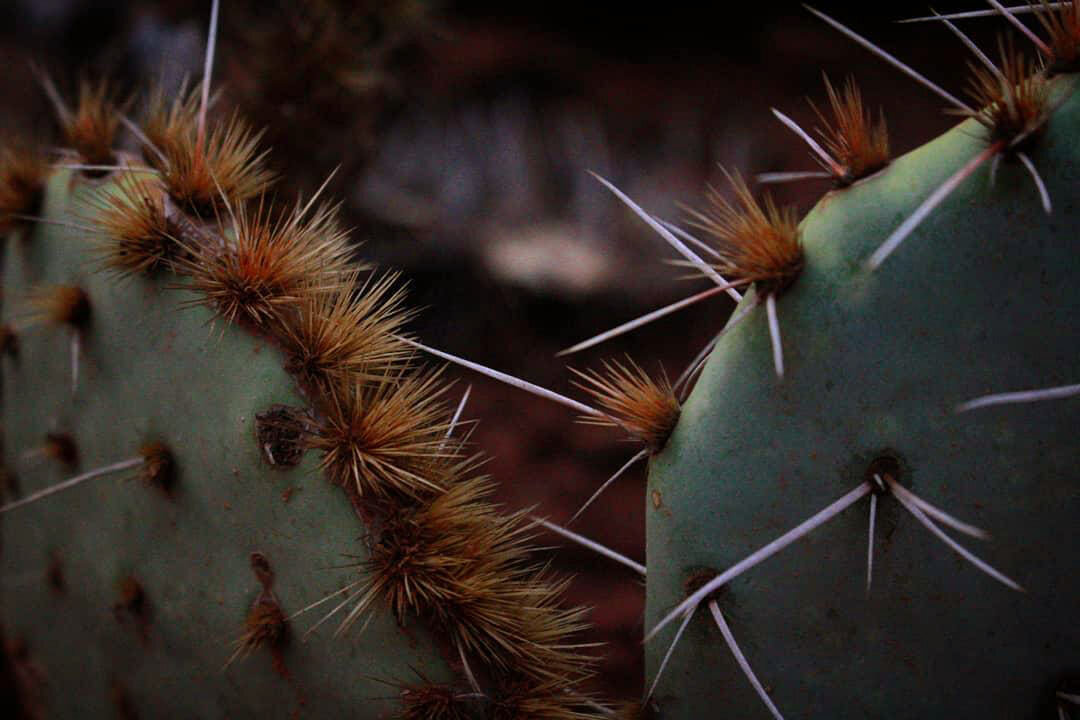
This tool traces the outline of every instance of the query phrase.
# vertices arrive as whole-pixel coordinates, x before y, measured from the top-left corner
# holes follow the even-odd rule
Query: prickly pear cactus
[[[365,559],[364,530],[351,503],[319,474],[317,454],[299,456],[273,420],[277,408],[307,406],[278,346],[235,327],[223,328],[210,309],[184,306],[194,293],[169,287],[168,276],[124,278],[97,271],[96,239],[72,228],[41,223],[21,237],[9,239],[5,264],[5,322],[21,323],[27,292],[34,287],[77,286],[89,299],[89,318],[79,327],[29,327],[18,333],[17,352],[3,357],[5,456],[14,463],[22,497],[78,474],[135,457],[151,443],[162,443],[171,454],[172,478],[139,467],[96,479],[11,511],[3,517],[3,625],[26,640],[29,652],[45,671],[44,708],[51,717],[110,717],[122,702],[160,718],[244,715],[259,707],[329,717],[386,715],[399,703],[384,682],[446,682],[454,677],[421,623],[400,628],[389,613],[377,612],[363,635],[350,642],[301,641],[309,621],[259,620],[252,610],[271,603],[286,617],[346,584],[340,567]],[[63,220],[86,215],[87,199],[115,189],[113,181],[86,179],[76,172],[57,171],[48,183],[43,218]],[[31,458],[27,451],[45,447],[47,432],[69,438],[78,452],[66,463],[52,457]],[[226,665],[251,631],[268,633],[259,657]],[[71,333],[80,333],[78,385],[71,390]]]
[[[786,362],[782,380],[775,374],[766,313],[752,312],[717,343],[664,451],[654,457],[648,481],[647,628],[653,628],[694,591],[846,496],[849,507],[700,600],[653,694],[665,718],[731,717],[900,718],[954,717],[1055,718],[1062,688],[1080,676],[1080,501],[1076,431],[1080,405],[1074,399],[957,411],[960,403],[991,393],[1076,383],[1080,375],[1077,188],[1080,181],[1080,98],[1071,75],[1052,81],[1056,107],[1027,151],[1055,205],[1048,217],[1021,159],[1003,160],[992,183],[989,162],[973,173],[873,272],[865,264],[884,239],[952,174],[987,147],[986,130],[971,119],[869,178],[826,195],[799,225],[805,263],[796,281],[775,300]],[[647,677],[654,677],[686,614],[679,613],[647,645]],[[919,499],[993,534],[989,542],[967,539],[921,504],[914,513],[906,489]],[[768,709],[740,669],[713,614],[718,610],[774,706]],[[954,552],[917,515],[955,536],[1005,578],[990,576]],[[872,584],[868,584],[868,550],[873,553]],[[742,307],[760,299],[751,291]],[[877,528],[869,528],[873,502]]]
[[[564,719],[596,717],[597,705],[579,687],[592,666],[578,639],[586,611],[559,604],[566,582],[553,577],[532,555],[535,521],[522,512],[504,514],[492,502],[493,483],[479,471],[484,460],[463,439],[441,369],[426,369],[403,326],[410,317],[398,278],[358,262],[333,204],[319,203],[319,195],[279,208],[270,199],[258,139],[236,115],[223,124],[207,118],[208,96],[197,88],[172,100],[153,94],[144,130],[134,130],[147,162],[116,151],[105,165],[75,147],[62,159],[8,152],[0,169],[0,215],[5,233],[3,395],[5,478],[2,518],[0,621],[9,639],[4,666],[16,689],[16,710],[24,716],[218,717],[260,715],[457,720],[470,717]],[[63,125],[85,127],[85,145],[110,147],[116,122],[83,123],[80,118],[119,118],[105,93],[85,94],[73,113],[49,84]]]

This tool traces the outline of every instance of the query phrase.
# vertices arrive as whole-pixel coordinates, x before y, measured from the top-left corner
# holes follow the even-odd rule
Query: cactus
[[[1046,81],[1023,70],[1012,79],[1017,105],[1003,103],[996,77],[981,74],[982,112],[856,185],[830,192],[798,226],[806,266],[777,301],[787,361],[782,382],[774,375],[767,317],[752,312],[718,341],[664,451],[653,458],[649,477],[647,626],[655,632],[647,653],[647,672],[654,677],[679,636],[654,694],[664,717],[706,717],[721,706],[735,717],[1055,717],[1062,693],[1078,672],[1080,570],[1074,403],[1024,405],[965,412],[964,401],[1001,390],[1067,385],[1079,376],[1075,318],[1080,309],[1074,278],[1079,221],[1074,202],[1080,160],[1075,139],[1080,128],[1080,97],[1069,74]],[[1021,151],[1011,147],[993,182],[988,165],[973,171],[875,271],[867,263],[883,240],[950,176],[997,144],[1029,131],[1023,103],[1045,103],[1047,116]],[[926,504],[975,522],[994,537],[978,550],[979,566],[941,542],[944,529],[983,535]],[[724,644],[736,638],[764,691],[756,693]],[[1047,218],[1025,165],[1030,160],[1055,204]],[[757,286],[741,303],[752,307],[768,289]]]
[[[584,610],[559,606],[566,581],[554,577],[531,556],[536,523],[523,513],[502,514],[446,399],[451,386],[440,369],[425,370],[403,326],[411,316],[397,275],[370,270],[353,258],[353,246],[322,190],[290,207],[273,204],[258,139],[236,115],[221,123],[208,113],[207,82],[171,98],[156,89],[140,130],[104,90],[84,90],[73,112],[46,78],[65,136],[78,139],[62,162],[12,149],[3,167],[4,275],[4,452],[13,475],[3,514],[3,626],[17,640],[8,656],[20,713],[64,716],[144,713],[159,717],[200,717],[290,711],[318,716],[433,718],[490,717],[589,718],[597,711],[580,684],[592,664],[576,635],[583,626]],[[121,123],[141,142],[142,158],[111,149]]]
[[[123,280],[93,270],[98,263],[93,244],[68,228],[41,223],[24,239],[8,243],[5,274],[6,320],[20,322],[19,301],[29,288],[77,282],[89,301],[89,320],[82,329],[81,380],[72,397],[65,328],[29,328],[18,333],[18,354],[4,358],[6,457],[43,445],[46,431],[72,438],[79,454],[74,467],[49,458],[20,467],[19,488],[27,495],[74,474],[134,457],[150,443],[164,443],[175,465],[174,481],[166,484],[143,464],[11,511],[3,518],[4,577],[32,578],[4,591],[5,626],[27,638],[28,649],[46,670],[49,690],[45,702],[51,716],[109,716],[117,700],[109,691],[118,683],[135,708],[158,716],[201,717],[250,712],[253,707],[303,708],[318,716],[346,715],[366,705],[381,713],[394,706],[380,680],[416,681],[415,671],[436,683],[453,677],[420,626],[399,629],[388,614],[375,615],[362,641],[385,649],[378,668],[353,647],[299,641],[302,630],[284,635],[278,672],[252,660],[220,672],[242,635],[285,625],[280,619],[247,627],[250,611],[268,606],[288,616],[338,587],[342,575],[329,569],[363,556],[362,529],[349,502],[319,475],[314,453],[288,460],[288,435],[275,426],[275,408],[306,406],[277,346],[232,327],[211,329],[216,313],[204,307],[183,308],[192,291],[168,288],[169,277],[141,274]],[[60,170],[49,180],[43,217],[62,219],[116,185]],[[251,553],[261,553],[275,578],[267,593],[249,565]],[[46,567],[64,579],[46,583]]]
[[[680,240],[694,236],[660,223],[602,179],[717,287],[571,348],[572,352],[724,291],[742,303],[718,337],[675,382],[653,378],[630,359],[575,373],[594,407],[423,345],[408,333],[409,310],[398,277],[358,263],[333,205],[316,196],[282,208],[270,201],[260,137],[235,115],[223,123],[208,115],[210,48],[203,83],[172,98],[157,89],[140,130],[103,85],[84,84],[74,112],[47,81],[71,153],[62,163],[15,144],[0,157],[0,230],[6,233],[2,343],[6,504],[2,505],[4,686],[22,715],[195,717],[282,712],[323,716],[566,720],[605,717],[1051,717],[1079,699],[1077,513],[1073,402],[1011,404],[1076,395],[1078,348],[1071,322],[1080,306],[1074,281],[1080,109],[1074,74],[1080,15],[1069,5],[1043,16],[1045,71],[1005,44],[1000,68],[981,55],[973,86],[974,108],[935,88],[967,120],[927,145],[889,163],[885,123],[869,114],[854,83],[827,90],[834,122],[818,144],[778,110],[776,117],[809,141],[834,189],[805,218],[756,197],[738,173],[729,174],[735,200],[715,190],[689,223],[713,242],[708,263]],[[504,514],[490,499],[494,487],[461,427],[442,368],[425,369],[421,353],[464,365],[573,408],[584,422],[623,430],[642,448],[586,504],[636,461],[649,461],[647,567],[526,511]],[[608,709],[585,690],[592,663],[581,638],[586,611],[559,605],[565,583],[532,558],[539,527],[598,551],[647,577],[646,698]],[[113,149],[121,124],[141,142],[142,158]],[[976,554],[948,533],[989,540]]]

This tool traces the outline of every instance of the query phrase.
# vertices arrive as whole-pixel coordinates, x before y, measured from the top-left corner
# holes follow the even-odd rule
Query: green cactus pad
[[[703,569],[710,576],[731,566],[866,481],[873,460],[891,456],[899,468],[899,481],[925,500],[993,534],[987,543],[944,530],[1028,591],[1015,592],[979,571],[938,540],[890,495],[879,497],[872,588],[866,592],[869,499],[865,498],[819,529],[729,583],[716,600],[750,664],[786,718],[1054,718],[1058,684],[1080,673],[1080,488],[1076,434],[1080,421],[1080,401],[1073,399],[954,412],[959,403],[987,394],[1080,382],[1080,245],[1080,141],[1080,94],[1073,93],[1056,110],[1031,156],[1054,201],[1053,215],[1045,216],[1030,175],[1019,162],[1003,160],[992,187],[989,163],[964,182],[874,273],[864,267],[868,256],[937,186],[985,147],[982,128],[969,120],[860,184],[828,194],[801,224],[807,267],[777,303],[787,368],[781,381],[774,372],[764,307],[729,332],[714,351],[665,450],[653,460],[649,479],[647,630],[685,598],[687,579]],[[706,606],[700,606],[685,633],[655,694],[663,718],[769,718],[770,714],[736,664]],[[647,647],[647,679],[650,683],[678,625],[675,621]],[[1056,89],[1065,98],[1075,78],[1061,77]]]
[[[169,495],[123,474],[100,477],[2,516],[2,623],[7,635],[25,639],[30,658],[45,672],[44,708],[51,717],[113,717],[125,704],[144,717],[167,718],[267,716],[386,718],[397,705],[397,691],[380,681],[415,684],[419,674],[434,682],[450,680],[451,673],[420,624],[399,628],[390,613],[378,611],[364,633],[333,640],[334,620],[304,642],[301,635],[337,603],[336,599],[293,620],[276,665],[265,647],[223,670],[261,588],[248,559],[254,551],[264,555],[275,575],[272,589],[286,617],[360,577],[350,565],[365,558],[364,527],[345,495],[322,477],[310,452],[295,468],[274,467],[257,439],[256,416],[277,404],[305,406],[275,347],[237,328],[215,324],[205,307],[180,307],[192,294],[168,287],[176,276],[117,278],[97,271],[91,243],[78,229],[41,224],[23,239],[8,241],[4,277],[4,319],[18,324],[27,290],[51,284],[79,285],[89,294],[92,316],[82,344],[78,390],[72,396],[68,329],[37,327],[19,333],[17,356],[3,358],[5,456],[24,496],[80,472],[133,457],[145,442],[164,441],[176,457],[176,484]],[[109,191],[110,184],[59,171],[50,181],[44,216],[69,221],[89,194]],[[78,469],[22,458],[52,431],[69,433],[78,444]],[[125,598],[122,585],[132,577],[144,596]]]

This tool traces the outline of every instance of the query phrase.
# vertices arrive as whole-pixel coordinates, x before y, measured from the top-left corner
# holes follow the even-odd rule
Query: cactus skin
[[[895,162],[866,182],[828,194],[801,223],[807,268],[777,303],[789,369],[782,382],[774,376],[763,308],[723,338],[714,351],[666,448],[651,463],[647,498],[647,630],[686,596],[684,584],[694,571],[709,567],[711,578],[865,481],[868,464],[886,450],[898,453],[902,483],[931,502],[993,534],[988,544],[957,536],[961,543],[1026,588],[1027,594],[1013,592],[969,565],[928,532],[890,495],[879,497],[873,587],[865,590],[869,499],[864,499],[819,529],[725,586],[717,600],[757,675],[786,718],[1055,718],[1054,690],[1080,672],[1080,536],[1076,433],[1080,406],[1075,400],[1004,406],[955,415],[956,404],[989,393],[1075,383],[1080,376],[1079,255],[1080,93],[1073,93],[1056,111],[1031,155],[1055,202],[1053,216],[1044,216],[1030,178],[1019,163],[1003,162],[993,188],[987,165],[969,179],[873,274],[862,265],[887,235],[941,182],[982,148],[982,129],[969,121]],[[768,718],[769,713],[739,670],[703,603],[677,647],[655,695],[664,718]],[[675,621],[647,645],[647,681],[651,681],[678,625]],[[1056,92],[1069,94],[1075,75],[1056,79]]]
[[[164,273],[121,280],[96,270],[91,241],[78,231],[40,223],[27,238],[8,240],[4,276],[4,321],[19,318],[22,298],[31,285],[78,283],[90,295],[92,316],[83,346],[79,389],[72,399],[68,335],[62,328],[35,328],[19,333],[17,358],[3,357],[5,457],[17,470],[20,453],[41,445],[46,430],[62,429],[76,438],[82,471],[130,457],[147,441],[162,440],[175,455],[178,477],[171,497],[134,479],[108,475],[6,514],[2,519],[2,622],[8,636],[25,638],[31,658],[45,671],[44,702],[48,717],[114,717],[124,703],[146,717],[177,718],[261,715],[281,717],[297,710],[309,717],[388,717],[399,707],[394,690],[376,680],[414,683],[417,670],[433,682],[451,682],[454,676],[419,621],[399,629],[391,613],[377,612],[364,634],[330,643],[333,622],[306,644],[299,636],[333,605],[327,604],[293,621],[282,655],[283,672],[276,672],[265,647],[222,672],[261,588],[248,560],[253,551],[264,554],[276,575],[273,590],[286,616],[359,577],[355,571],[334,568],[366,557],[362,526],[346,497],[319,473],[314,452],[292,469],[271,468],[256,440],[255,415],[277,403],[304,406],[277,348],[237,327],[211,326],[212,312],[202,307],[179,307],[192,293],[167,287],[179,278]],[[108,185],[60,170],[51,178],[43,214],[48,218],[70,220],[81,198]],[[73,475],[56,461],[23,468],[18,477],[23,495]],[[119,607],[122,581],[129,576],[140,584],[149,610],[144,622]],[[55,553],[66,589],[56,593],[45,580]]]

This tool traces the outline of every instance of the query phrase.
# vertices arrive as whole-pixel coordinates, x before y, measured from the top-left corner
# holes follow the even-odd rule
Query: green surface
[[[295,619],[283,654],[288,680],[274,670],[266,648],[222,671],[260,587],[248,563],[252,551],[265,554],[277,576],[273,588],[287,616],[360,576],[341,565],[364,558],[363,527],[344,494],[321,477],[311,453],[297,469],[285,470],[270,467],[255,440],[255,415],[275,403],[303,405],[276,349],[236,328],[212,327],[208,309],[178,307],[191,294],[167,287],[176,277],[120,280],[96,271],[88,240],[76,230],[43,225],[26,241],[8,241],[4,278],[4,321],[17,317],[24,291],[37,284],[78,284],[88,292],[92,305],[77,394],[71,395],[68,331],[37,327],[20,335],[18,358],[3,358],[5,456],[26,494],[72,476],[57,464],[25,462],[21,454],[40,445],[47,430],[63,430],[76,437],[83,471],[133,456],[141,444],[156,438],[166,442],[175,454],[179,473],[173,499],[133,478],[101,477],[1,517],[0,614],[7,636],[22,636],[47,675],[46,702],[48,717],[113,717],[110,687],[118,680],[141,718],[271,717],[385,717],[396,705],[395,690],[371,678],[416,683],[415,669],[434,681],[448,680],[449,672],[416,622],[403,632],[381,607],[364,633],[332,640],[333,620],[305,643],[299,638],[334,602]],[[102,184],[59,172],[51,182],[45,215],[70,218],[80,195],[102,191]],[[145,638],[131,617],[114,611],[122,578],[133,575],[145,590],[151,612]],[[53,552],[61,560],[66,590],[58,595],[44,577]]]
[[[1080,678],[1080,399],[996,407],[955,415],[956,404],[986,394],[1080,382],[1080,207],[1080,95],[1074,94],[1051,118],[1047,133],[1031,154],[1054,199],[1053,216],[1044,215],[1031,178],[1018,162],[1003,162],[991,189],[988,164],[970,178],[873,274],[863,262],[932,190],[982,148],[980,128],[970,121],[900,159],[865,183],[827,195],[802,223],[807,269],[777,303],[786,361],[785,379],[775,377],[764,307],[728,334],[714,351],[667,447],[652,463],[649,481],[647,630],[683,598],[683,582],[699,566],[723,570],[836,500],[864,479],[868,462],[885,449],[895,449],[904,462],[903,482],[921,497],[993,534],[992,542],[951,535],[1029,590],[1017,594],[974,568],[936,539],[889,495],[879,503],[873,589],[865,593],[869,499],[864,499],[830,523],[731,583],[720,601],[734,635],[785,718],[987,718],[1015,720],[1056,718],[1052,692],[1065,677]],[[664,718],[769,718],[770,714],[742,675],[704,605],[688,628],[656,693]],[[647,678],[650,682],[678,624],[674,623],[647,646]]]

